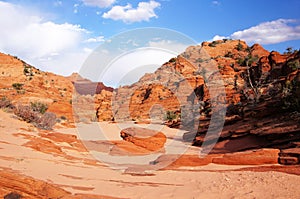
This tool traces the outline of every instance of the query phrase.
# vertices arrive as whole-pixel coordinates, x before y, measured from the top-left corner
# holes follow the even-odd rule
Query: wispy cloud
[[[74,8],[73,13],[76,14],[78,13],[78,10],[79,4],[74,4],[73,7]]]
[[[274,44],[279,43],[287,41],[300,39],[300,28],[299,21],[292,19],[279,19],[273,21],[265,22],[247,29],[235,32],[234,33],[227,37],[216,35],[213,40],[216,40],[222,38],[228,38],[245,40],[248,43],[272,44]]]
[[[171,50],[177,54],[179,54],[185,51],[185,50],[188,46],[186,44],[175,42],[177,41],[165,40],[158,40],[156,41],[150,41],[148,44],[149,47],[152,47],[159,48],[168,50],[173,49]]]
[[[115,0],[82,0],[83,4],[87,6],[98,7],[103,8],[108,7],[114,4],[115,2]]]
[[[104,40],[104,36],[100,36],[96,37],[90,38],[84,41],[86,43],[97,43],[105,41]]]
[[[222,2],[216,0],[212,1],[212,4],[215,6],[220,6],[222,4],[220,3]]]
[[[45,17],[33,12],[27,8],[17,5],[0,1],[0,25],[2,28],[0,32],[0,36],[1,40],[0,45],[0,52],[8,53],[17,56],[38,67],[43,70],[47,70],[61,74],[69,74],[71,71],[78,70],[81,65],[88,54],[84,49],[88,44],[83,42],[90,37],[90,32],[80,27],[79,25],[67,23],[60,24],[50,21],[45,20]],[[95,39],[100,40],[101,36]]]
[[[140,2],[137,7],[138,8],[133,8],[131,4],[127,4],[126,6],[115,6],[109,11],[103,14],[102,17],[106,19],[121,20],[126,23],[131,23],[135,22],[148,21],[153,17],[157,18],[158,17],[155,12],[156,8],[160,7],[160,3],[153,0],[152,0],[148,2]]]
[[[63,5],[62,1],[58,0],[53,3],[53,4],[55,7],[59,7]]]

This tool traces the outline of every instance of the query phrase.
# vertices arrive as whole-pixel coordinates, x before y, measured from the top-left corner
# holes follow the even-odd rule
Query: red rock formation
[[[124,129],[120,132],[120,136],[126,141],[130,142],[137,146],[145,149],[152,152],[155,152],[163,149],[166,141],[166,137],[163,133],[143,128],[137,128],[129,127],[131,128]]]
[[[113,197],[97,195],[79,194],[72,195],[71,193],[62,189],[57,186],[49,184],[49,183],[16,173],[9,169],[5,169],[0,171],[0,198],[11,198],[8,196],[21,196],[21,198],[32,199],[56,198],[67,199],[99,199],[104,198],[113,199]]]
[[[31,102],[41,102],[47,104],[49,112],[53,112],[59,117],[63,116],[67,118],[71,122],[73,121],[72,106],[70,102],[72,98],[73,86],[71,82],[67,79],[65,77],[53,74],[54,73],[43,72],[26,63],[18,58],[7,55],[0,53],[0,91],[1,89],[0,97],[4,96],[12,101],[13,105],[20,104],[28,104]],[[14,88],[12,84],[18,84],[21,86],[18,88]]]
[[[254,58],[256,56],[258,57],[262,57],[267,56],[271,53],[265,49],[260,45],[258,44],[254,44],[251,48],[251,54]]]
[[[277,149],[262,149],[258,150],[251,150],[242,152],[238,152],[227,154],[209,154],[203,157],[199,157],[199,155],[164,155],[155,160],[155,164],[159,164],[167,162],[172,163],[164,169],[174,169],[180,167],[184,167],[189,166],[193,167],[198,166],[202,166],[207,165],[211,163],[225,165],[256,165],[275,164],[277,163],[279,150]]]

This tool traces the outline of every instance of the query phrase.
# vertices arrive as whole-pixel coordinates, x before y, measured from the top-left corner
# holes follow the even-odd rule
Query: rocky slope
[[[28,104],[31,102],[40,102],[48,105],[48,111],[53,112],[59,117],[64,116],[68,120],[73,121],[71,99],[72,99],[73,85],[69,80],[64,77],[50,73],[41,71],[28,64],[21,60],[16,57],[9,56],[1,53],[0,56],[0,97],[5,97],[12,101],[13,105],[22,104]]]
[[[282,150],[284,149],[298,147],[300,125],[299,120],[300,104],[299,106],[300,92],[299,86],[300,78],[300,52],[296,51],[283,54],[274,51],[270,52],[258,44],[249,47],[245,42],[237,40],[221,40],[212,42],[205,42],[198,46],[189,47],[184,53],[166,63],[152,74],[146,74],[136,83],[130,86],[121,87],[103,97],[96,102],[100,106],[97,116],[99,121],[110,119],[117,121],[130,120],[164,119],[169,116],[167,124],[171,126],[176,126],[191,131],[184,136],[185,141],[192,141],[193,145],[201,146],[205,140],[208,143],[218,141],[211,153],[224,153],[263,148],[271,148],[282,149],[278,162],[286,164],[295,164],[299,163],[298,149]],[[213,129],[216,124],[211,122],[212,115],[221,110],[211,110],[219,104],[226,106],[225,124],[222,131],[210,132],[210,136],[206,136],[209,127]],[[198,117],[188,114],[194,112]],[[196,133],[191,128],[196,129]]]
[[[111,93],[113,89],[104,85],[103,83],[95,83],[81,77],[75,73],[69,77],[65,77],[51,73],[41,71],[23,61],[16,57],[0,53],[0,99],[6,99],[11,102],[14,106],[23,105],[27,105],[31,103],[36,103],[36,102],[44,104],[48,107],[47,111],[55,113],[60,120],[62,125],[68,126],[79,118],[73,115],[72,101],[73,95],[83,98],[81,101],[86,102],[86,98],[92,100],[91,104],[94,104],[94,98],[86,97],[88,95],[92,95],[96,94],[102,96],[101,94],[102,90]],[[96,106],[93,111],[93,116],[95,117]]]

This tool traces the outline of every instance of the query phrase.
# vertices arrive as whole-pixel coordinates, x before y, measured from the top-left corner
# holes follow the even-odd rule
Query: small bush
[[[244,49],[242,44],[239,42],[236,47],[236,48],[238,51],[242,51]]]
[[[246,64],[245,63],[245,59],[241,58],[240,57],[237,61],[237,63],[241,66],[245,66]]]
[[[287,66],[293,70],[294,71],[298,69],[300,69],[300,64],[299,60],[293,60],[295,61],[291,61],[287,63]]]
[[[13,82],[12,87],[17,90],[21,90],[23,88],[23,84],[19,83],[14,83]]]
[[[233,57],[233,53],[229,51],[223,56],[231,58]]]
[[[10,103],[12,102],[5,97],[2,97],[0,100],[0,109],[5,108],[11,108],[14,106]]]
[[[300,89],[300,82],[294,79],[294,80],[290,82],[286,82],[286,84],[282,91],[282,97],[283,95],[282,102],[283,104],[281,108],[284,110],[288,110],[292,112],[296,111],[299,112],[300,112],[300,101],[299,97]]]
[[[12,192],[4,196],[4,199],[20,199],[23,197],[21,195],[15,192]]]
[[[31,106],[26,106],[20,105],[14,109],[14,114],[19,117],[24,121],[31,123],[36,127],[41,129],[50,130],[55,125],[56,121],[56,115],[53,113],[48,112],[43,114],[37,110],[33,110]]]
[[[283,53],[286,54],[292,54],[293,52],[293,48],[291,47],[287,47],[285,52]]]
[[[56,123],[56,121],[57,119],[55,114],[50,112],[48,112],[44,114],[40,117],[35,120],[37,121],[34,121],[34,125],[38,128],[47,130],[51,130]]]
[[[219,43],[215,41],[212,42],[207,45],[210,47],[217,47],[215,46]]]
[[[30,73],[29,69],[26,67],[25,66],[23,71],[25,75],[29,73]]]
[[[187,52],[184,52],[182,55],[182,57],[186,58],[184,59],[189,59],[190,58],[190,54],[187,54]]]
[[[39,117],[38,112],[33,111],[30,106],[26,106],[20,105],[16,107],[14,111],[14,114],[19,117],[23,120],[29,123],[33,122]]]
[[[172,121],[178,118],[178,116],[175,112],[171,111],[167,111],[165,116],[165,120],[170,121]]]
[[[168,61],[171,63],[172,63],[176,62],[177,58],[172,58]]]
[[[30,103],[31,107],[32,110],[40,113],[43,114],[47,111],[48,107],[46,104],[39,102],[32,102]]]

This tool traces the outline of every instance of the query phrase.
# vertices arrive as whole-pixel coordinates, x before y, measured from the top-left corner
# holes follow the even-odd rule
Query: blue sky
[[[249,45],[257,42],[262,44],[267,50],[276,50],[282,52],[289,46],[299,50],[300,44],[300,1],[296,0],[247,0],[171,0],[52,0],[9,0],[0,2],[0,51],[17,56],[42,69],[64,75],[68,75],[78,70],[90,52],[106,40],[119,33],[136,28],[151,27],[158,27],[171,29],[183,33],[198,43],[209,40],[227,37],[229,38],[246,40]]]

